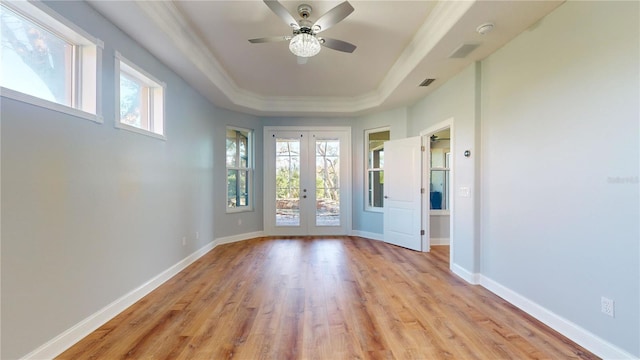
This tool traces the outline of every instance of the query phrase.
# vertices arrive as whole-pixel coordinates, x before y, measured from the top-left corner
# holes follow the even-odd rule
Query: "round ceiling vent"
[[[484,35],[485,35],[490,32],[494,29],[494,24],[492,23],[486,23],[479,25],[476,30],[479,34]]]

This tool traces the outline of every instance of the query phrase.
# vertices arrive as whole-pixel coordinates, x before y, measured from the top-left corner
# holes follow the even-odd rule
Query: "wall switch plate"
[[[458,193],[459,197],[470,197],[470,188],[468,187],[461,187],[458,189]]]

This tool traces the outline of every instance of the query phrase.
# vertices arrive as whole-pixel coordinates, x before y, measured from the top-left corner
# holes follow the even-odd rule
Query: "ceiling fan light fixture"
[[[319,40],[313,35],[306,33],[301,33],[294,36],[291,40],[289,46],[290,51],[295,55],[299,57],[310,57],[314,56],[320,52],[321,46]]]

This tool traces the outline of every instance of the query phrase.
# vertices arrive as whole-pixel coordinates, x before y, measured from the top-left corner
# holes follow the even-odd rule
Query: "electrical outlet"
[[[184,237],[182,239],[182,246],[186,246],[187,239],[188,238]]]
[[[609,316],[614,317],[614,300],[606,298],[607,297],[601,297],[601,312]]]

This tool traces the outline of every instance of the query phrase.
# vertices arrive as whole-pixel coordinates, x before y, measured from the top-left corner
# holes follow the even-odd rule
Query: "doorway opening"
[[[443,258],[450,263],[453,256],[453,213],[454,209],[453,184],[454,158],[453,119],[449,119],[421,132],[422,142],[425,149],[422,168],[423,188],[426,194],[422,209],[422,217],[423,227],[426,231],[424,241],[424,248]]]
[[[264,180],[265,232],[269,235],[346,235],[351,226],[350,196],[350,128],[313,128],[265,127],[264,152],[265,176]]]

